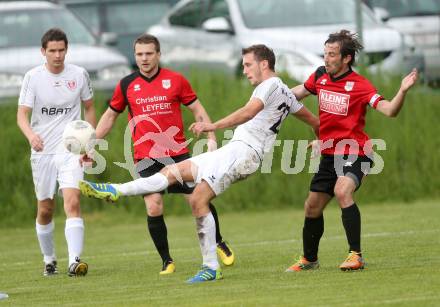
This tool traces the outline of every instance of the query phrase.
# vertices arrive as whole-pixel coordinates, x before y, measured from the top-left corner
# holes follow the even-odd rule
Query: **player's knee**
[[[146,204],[147,213],[149,216],[153,216],[153,217],[162,215],[163,213],[163,207],[162,202],[156,201],[148,201]]]
[[[38,210],[38,217],[43,220],[48,221],[52,220],[53,215],[54,211],[54,208],[48,207],[39,207]]]
[[[193,216],[197,217],[200,216],[204,215],[205,211],[208,206],[205,201],[199,198],[200,197],[196,197],[192,196],[195,194],[192,194],[189,198],[189,204],[190,204]]]
[[[352,200],[352,196],[350,190],[340,186],[335,186],[334,191],[335,197],[340,205],[343,206],[351,204]]]
[[[200,203],[196,197],[194,197],[191,195],[188,200],[188,201],[193,212],[195,211],[193,210],[197,210],[197,209],[200,205]]]
[[[166,177],[166,181],[167,180],[169,185],[171,185],[175,183],[176,182],[181,181],[181,176],[176,165],[178,164],[174,164],[172,165],[168,165],[162,168],[159,173]]]
[[[68,197],[64,199],[64,208],[67,215],[68,216],[79,216],[80,212],[80,198],[72,195],[73,196]]]
[[[306,200],[304,205],[305,215],[308,217],[312,217],[319,216],[320,214],[320,207],[315,203],[309,200]]]

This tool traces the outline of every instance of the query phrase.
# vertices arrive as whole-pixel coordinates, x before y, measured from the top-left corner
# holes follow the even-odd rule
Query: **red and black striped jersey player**
[[[298,101],[311,94],[318,96],[320,125],[319,132],[319,141],[314,141],[320,148],[321,158],[318,170],[311,181],[309,194],[305,202],[305,217],[303,229],[303,255],[287,271],[292,272],[319,268],[318,253],[319,243],[324,231],[323,211],[332,198],[335,197],[341,209],[341,216],[349,247],[349,255],[340,266],[342,271],[363,269],[365,264],[361,251],[361,217],[359,209],[354,199],[354,192],[360,187],[362,180],[368,173],[372,165],[372,148],[370,139],[364,131],[367,107],[374,109],[389,117],[396,117],[403,106],[406,94],[417,81],[418,73],[415,69],[402,79],[400,87],[396,95],[389,101],[380,95],[372,84],[365,78],[352,70],[352,66],[355,61],[355,56],[363,47],[358,40],[357,35],[345,30],[330,34],[324,45],[324,58],[325,66],[319,67],[308,79],[305,83],[291,89]]]
[[[148,177],[160,171],[165,165],[177,163],[190,157],[184,133],[181,105],[187,107],[192,113],[196,121],[211,122],[208,114],[191,87],[190,83],[180,74],[159,66],[160,56],[160,43],[156,37],[148,34],[143,34],[134,41],[134,56],[139,70],[121,79],[116,87],[108,108],[100,119],[96,129],[96,135],[98,139],[103,138],[109,133],[119,115],[127,108],[129,124],[131,128],[136,170],[140,177]],[[163,215],[163,192],[143,196],[146,205],[148,230],[163,263],[161,275],[173,273],[175,269],[175,265],[170,254],[167,236],[167,229]],[[234,261],[234,253],[222,239],[220,232],[218,218],[215,207],[211,203],[209,206],[215,220],[216,228],[217,251],[224,265],[232,265]],[[183,193],[187,201],[194,188],[184,184],[176,184],[168,188],[167,193]],[[215,135],[213,132],[207,134],[208,142],[208,151],[215,150],[217,146]]]

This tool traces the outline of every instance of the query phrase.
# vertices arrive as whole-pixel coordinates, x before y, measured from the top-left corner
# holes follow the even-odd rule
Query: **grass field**
[[[60,274],[54,277],[45,278],[41,276],[42,266],[38,245],[33,228],[2,229],[0,261],[1,270],[0,292],[7,292],[11,298],[0,302],[4,306],[57,305],[76,306],[80,305],[131,306],[334,306],[438,306],[440,302],[440,209],[438,201],[422,201],[409,204],[372,204],[361,208],[363,219],[363,248],[368,268],[360,272],[340,272],[337,267],[347,254],[346,240],[340,220],[340,212],[335,203],[331,203],[325,214],[326,231],[321,243],[320,256],[321,267],[317,272],[283,273],[301,252],[301,233],[303,214],[299,209],[260,212],[220,214],[224,237],[230,242],[237,256],[235,265],[224,269],[225,280],[195,285],[187,285],[184,281],[196,272],[201,260],[193,219],[190,215],[167,218],[171,248],[177,267],[177,273],[162,278],[158,275],[160,260],[147,234],[144,218],[114,210],[86,215],[86,245],[83,257],[89,264],[89,274],[83,278],[70,278],[65,274],[67,266],[63,219],[57,220],[56,237]]]

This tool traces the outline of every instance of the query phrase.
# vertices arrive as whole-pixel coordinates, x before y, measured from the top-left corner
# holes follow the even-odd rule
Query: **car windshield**
[[[440,15],[440,0],[369,0],[369,5],[373,7],[381,7],[387,10],[390,18],[397,17],[417,16],[436,15]]]
[[[75,3],[67,6],[69,10],[73,11],[78,18],[82,20],[87,27],[96,35],[100,35],[100,29],[99,10],[98,3],[84,3],[80,2],[79,4]]]
[[[159,22],[164,15],[171,7],[167,0],[161,3],[150,3],[146,2],[134,3],[108,3],[107,9],[108,17],[107,15],[108,31],[120,34],[129,33],[142,33],[150,26]]]
[[[0,47],[12,47],[41,46],[40,38],[47,30],[53,27],[58,27],[65,31],[69,39],[69,44],[82,44],[91,45],[95,43],[95,38],[80,21],[75,18],[69,11],[62,9],[52,9],[48,10],[34,10],[4,11],[0,12]]]
[[[251,0],[238,0],[241,12],[246,26],[250,28],[266,28],[289,27],[311,26],[339,24],[355,24],[355,1],[351,0]],[[376,23],[374,18],[370,11],[364,7],[363,12],[363,21],[366,26],[371,26]]]

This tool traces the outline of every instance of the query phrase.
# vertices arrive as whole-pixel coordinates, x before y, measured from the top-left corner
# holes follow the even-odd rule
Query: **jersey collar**
[[[159,67],[157,73],[151,77],[149,78],[140,73],[140,71],[138,71],[139,76],[143,79],[149,83],[151,83],[155,78],[159,75],[161,71],[161,67]]]
[[[349,69],[349,70],[343,74],[335,78],[334,78],[329,75],[330,78],[332,82],[335,82],[340,80],[344,78],[353,72],[350,66]]]

